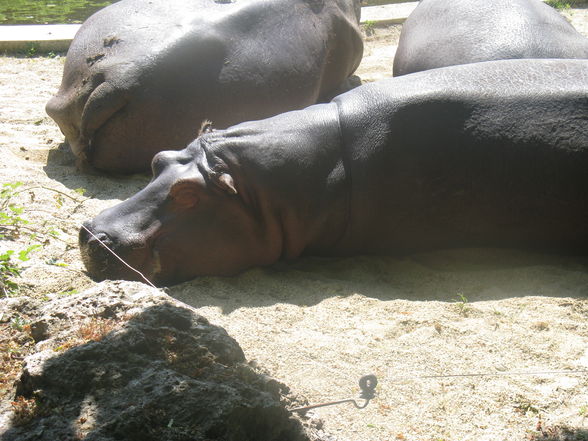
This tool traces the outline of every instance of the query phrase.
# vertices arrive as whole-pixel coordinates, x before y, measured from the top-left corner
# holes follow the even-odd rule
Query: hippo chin
[[[400,254],[441,248],[492,246],[588,253],[588,60],[505,60],[436,69],[365,85],[323,104],[201,135],[184,150],[159,153],[153,160],[153,180],[146,188],[127,200],[99,214],[85,226],[106,241],[123,258],[157,284],[171,284],[202,275],[230,275],[251,267],[306,255]],[[82,229],[79,242],[89,274],[97,278],[137,278]]]
[[[394,61],[393,69],[394,77],[420,71],[447,66],[503,59],[532,59],[543,58],[588,59],[588,39],[578,33],[566,19],[554,9],[539,0],[421,0],[417,7],[404,23]]]
[[[56,96],[47,103],[46,111],[56,121],[81,164],[105,171],[123,173],[147,171],[154,153],[166,149],[182,149],[197,135],[195,129],[206,119],[212,120],[216,127],[223,128],[243,121],[264,118],[286,111],[303,108],[320,101],[328,101],[360,63],[363,45],[359,28],[360,0],[239,0],[235,1],[203,0],[122,0],[97,12],[85,22],[75,37],[68,52],[61,86]]]

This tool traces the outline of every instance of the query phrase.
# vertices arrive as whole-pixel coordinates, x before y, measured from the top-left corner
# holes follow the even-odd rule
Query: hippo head
[[[82,258],[90,275],[97,279],[121,279],[141,280],[140,275],[125,265],[99,242],[104,243],[123,260],[155,284],[164,285],[180,282],[201,275],[230,275],[254,265],[265,265],[275,262],[280,256],[280,233],[275,224],[263,216],[258,204],[248,202],[253,189],[239,181],[237,167],[231,170],[224,161],[214,155],[207,146],[204,134],[182,151],[166,151],[158,153],[152,161],[153,179],[145,188],[127,200],[102,212],[91,221],[85,223],[79,237]]]

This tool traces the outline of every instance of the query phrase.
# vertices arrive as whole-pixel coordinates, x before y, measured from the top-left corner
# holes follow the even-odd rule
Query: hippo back
[[[588,60],[504,60],[443,68],[413,74],[363,86],[335,99],[340,115],[347,171],[352,183],[350,228],[347,239],[341,242],[341,250],[351,254],[359,252],[401,252],[448,247],[471,246],[503,246],[588,251]]]
[[[219,129],[246,120],[259,119],[289,110],[302,108],[329,97],[355,69],[361,60],[362,44],[358,24],[360,9],[358,0],[239,0],[232,2],[213,0],[122,0],[98,12],[86,21],[74,39],[67,55],[62,84],[57,94],[47,105],[47,112],[57,122],[76,155],[83,162],[103,171],[132,172],[147,170],[152,156],[160,150],[182,148],[195,137],[202,122],[207,118]]]
[[[581,35],[557,11],[538,0],[422,0],[404,24],[394,62],[393,72],[395,76],[446,66],[504,59],[539,58],[588,58],[588,39]]]

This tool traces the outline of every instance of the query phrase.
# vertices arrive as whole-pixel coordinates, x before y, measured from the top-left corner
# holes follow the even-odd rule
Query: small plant
[[[20,316],[16,316],[11,319],[10,323],[12,328],[19,331],[23,331],[30,322],[22,317]]]
[[[30,246],[27,248],[16,253],[17,257],[20,262],[15,262],[14,258],[15,252],[14,250],[8,250],[0,255],[0,287],[5,297],[15,294],[18,290],[18,284],[11,280],[14,277],[20,277],[20,273],[21,269],[19,263],[24,262],[30,259],[29,254],[42,246],[38,244]]]
[[[540,413],[540,409],[528,400],[520,396],[517,403],[514,407],[517,412],[523,415],[525,415],[529,413],[535,414],[539,414]]]
[[[588,417],[588,405],[584,405],[582,406],[581,406],[578,412],[578,415],[584,417]]]
[[[28,47],[26,51],[26,56],[30,58],[35,57],[37,54],[38,56],[39,48],[38,44],[34,43],[31,43]]]
[[[570,3],[563,0],[547,0],[545,3],[554,8],[560,10],[564,10],[572,8]]]
[[[113,331],[118,329],[121,327],[123,322],[110,319],[106,319],[93,317],[80,324],[74,335],[52,349],[56,352],[60,352],[91,342],[97,342],[101,340]]]
[[[375,22],[371,20],[368,20],[363,23],[363,27],[364,31],[367,36],[373,35],[375,31]]]
[[[70,296],[78,293],[79,292],[78,290],[74,288],[69,288],[71,289],[65,290],[59,293],[60,296]]]
[[[58,190],[44,187],[32,187],[22,188],[23,182],[4,183],[0,188],[0,240],[14,240],[26,234],[31,241],[37,242],[21,250],[9,249],[0,254],[0,288],[5,297],[15,294],[20,286],[11,279],[21,276],[21,263],[29,260],[32,252],[40,248],[51,239],[58,239],[59,232],[43,224],[41,227],[30,224],[28,220],[24,218],[24,207],[14,203],[14,199],[18,194],[28,191],[32,200],[34,200],[33,188],[41,188],[51,191],[55,194],[55,201],[58,208],[62,208],[65,196],[81,204],[81,202],[69,195]],[[55,259],[51,264],[59,266],[66,266]],[[77,189],[75,193],[84,194],[84,189]]]
[[[460,315],[465,316],[469,313],[471,309],[469,306],[469,302],[467,298],[463,293],[459,292],[457,292],[457,294],[458,298],[453,300],[458,308],[458,311]]]
[[[19,187],[24,184],[21,182],[3,184],[0,190],[0,239],[5,239],[9,229],[15,235],[19,234],[19,230],[21,226],[29,223],[19,215],[23,214],[24,208],[10,202],[15,194],[16,194]]]
[[[0,255],[0,287],[2,290],[5,297],[7,297],[17,289],[18,285],[14,282],[9,279],[12,277],[16,277],[20,276],[20,268],[13,261],[12,263],[11,257],[14,252],[13,250],[8,250],[8,251]]]
[[[103,339],[107,334],[114,330],[118,327],[118,323],[115,321],[110,319],[92,318],[87,322],[81,325],[78,331],[79,337],[85,341],[99,341]]]
[[[51,258],[46,260],[45,264],[61,267],[68,267],[68,264],[59,260],[58,258],[54,257]]]

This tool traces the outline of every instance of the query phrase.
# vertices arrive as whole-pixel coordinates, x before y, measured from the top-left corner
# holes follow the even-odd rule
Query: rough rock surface
[[[25,359],[22,375],[18,381],[11,409],[3,409],[0,425],[1,441],[54,440],[187,440],[268,440],[293,441],[328,439],[318,429],[291,416],[285,406],[293,404],[287,387],[263,374],[247,363],[240,347],[225,331],[162,292],[138,283],[105,282],[82,293],[43,302],[20,302],[17,298],[2,305],[2,315],[26,309],[29,316],[36,317],[30,324],[31,337],[36,341],[35,352]]]

